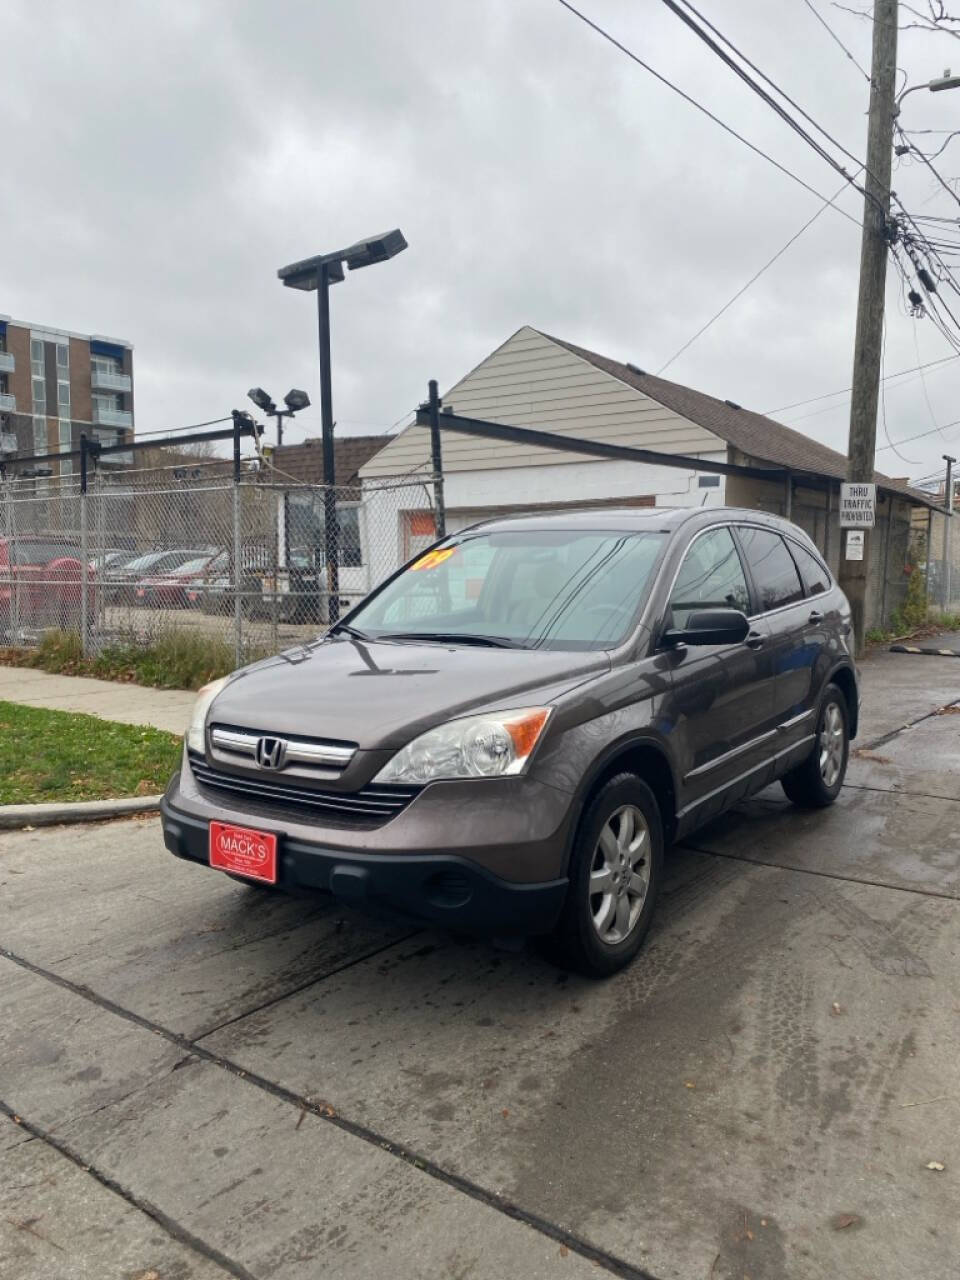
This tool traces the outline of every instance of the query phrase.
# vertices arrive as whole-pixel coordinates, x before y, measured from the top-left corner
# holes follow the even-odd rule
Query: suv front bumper
[[[378,848],[377,852],[340,848],[320,838],[314,840],[299,823],[294,831],[284,832],[284,822],[205,801],[199,806],[188,796],[180,795],[180,774],[174,777],[160,806],[165,847],[177,857],[209,865],[209,822],[214,819],[278,832],[278,888],[326,891],[348,906],[460,931],[491,935],[528,935],[549,932],[558,919],[567,890],[567,878],[528,882],[507,880],[469,858],[453,852]],[[397,824],[397,818],[378,834]]]

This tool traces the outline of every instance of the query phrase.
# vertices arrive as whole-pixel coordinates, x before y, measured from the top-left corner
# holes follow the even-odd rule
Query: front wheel
[[[849,727],[847,703],[843,693],[835,684],[829,684],[823,693],[817,724],[816,741],[807,758],[782,779],[782,787],[788,798],[800,808],[822,808],[831,805],[840,793],[846,772],[849,752]]]
[[[662,876],[663,856],[663,828],[658,804],[650,788],[636,775],[623,773],[604,783],[584,813],[571,857],[568,894],[559,923],[546,942],[547,954],[556,962],[595,978],[611,975],[633,960],[651,924]]]

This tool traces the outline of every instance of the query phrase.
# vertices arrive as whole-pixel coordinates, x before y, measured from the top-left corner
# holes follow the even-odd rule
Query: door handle
[[[812,610],[808,618],[809,623],[814,624],[821,623],[824,619],[824,613],[818,610]]]
[[[744,642],[750,648],[756,650],[760,649],[765,642],[765,638],[762,634],[755,631],[750,631]]]

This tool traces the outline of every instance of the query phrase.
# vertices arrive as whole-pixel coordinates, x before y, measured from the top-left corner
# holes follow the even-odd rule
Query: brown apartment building
[[[132,345],[124,340],[93,335],[84,335],[0,316],[0,453],[6,460],[36,454],[56,454],[62,450],[78,448],[81,432],[105,444],[125,443],[134,433]],[[68,474],[75,469],[75,461],[51,461],[52,474]]]

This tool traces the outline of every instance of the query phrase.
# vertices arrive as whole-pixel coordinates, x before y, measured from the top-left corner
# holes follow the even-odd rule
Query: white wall
[[[607,442],[692,455],[727,446],[717,436],[662,405],[529,327],[524,327],[443,395],[444,404],[460,415]],[[444,472],[495,470],[508,466],[531,468],[578,462],[578,457],[524,445],[444,432],[443,437]],[[360,469],[361,477],[402,475],[430,461],[429,430],[413,426],[402,431]]]
[[[725,499],[725,476],[717,487],[700,489],[697,473],[676,468],[584,458],[575,463],[444,473],[445,502],[451,531],[506,506],[522,508],[576,502],[605,501],[653,495],[657,507],[722,506]],[[361,534],[365,569],[371,587],[404,561],[403,528],[404,512],[432,508],[432,485],[405,486],[399,490],[378,490],[367,480],[361,512]],[[726,451],[700,455],[707,459],[726,462]]]
[[[448,509],[463,508],[473,510],[506,506],[519,506],[654,496],[658,506],[723,505],[724,476],[718,488],[699,489],[696,473],[675,468],[583,457],[575,463],[557,463],[532,467],[512,467],[495,470],[459,471],[444,474],[445,503]],[[700,456],[717,461],[727,461],[724,450]]]

